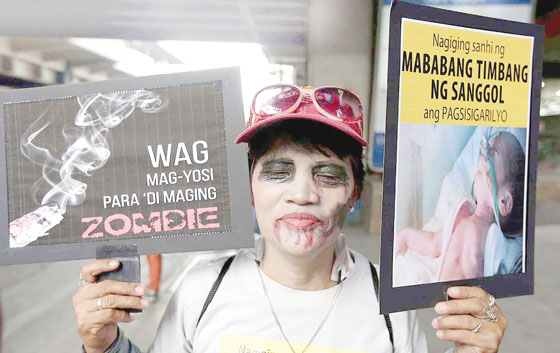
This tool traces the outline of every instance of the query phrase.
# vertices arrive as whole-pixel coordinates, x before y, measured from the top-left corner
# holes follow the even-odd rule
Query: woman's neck
[[[323,249],[320,253],[306,256],[296,256],[277,251],[272,243],[265,241],[265,247],[264,256],[260,265],[262,271],[269,277],[278,283],[291,288],[299,290],[322,290],[332,287],[338,283],[331,280],[332,267],[334,260],[334,246]]]

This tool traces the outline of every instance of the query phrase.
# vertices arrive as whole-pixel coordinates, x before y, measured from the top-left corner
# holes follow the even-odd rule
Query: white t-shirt
[[[291,352],[273,318],[258,275],[254,251],[242,250],[234,259],[219,288],[197,327],[197,322],[204,303],[213,284],[226,259],[221,259],[210,265],[196,268],[188,274],[171,300],[158,329],[156,336],[149,350],[150,353],[178,352],[209,353],[272,353]],[[374,291],[368,259],[354,252],[355,263],[343,281],[341,292],[326,322],[305,353],[327,352],[332,353],[362,352],[391,353],[392,348],[387,327],[383,316],[379,314],[379,308]],[[262,273],[270,297],[283,329],[296,352],[302,352],[329,309],[337,287],[319,291],[304,291],[291,289],[275,282]],[[390,314],[393,329],[396,353],[413,352],[427,352],[425,336],[419,329],[415,311]]]

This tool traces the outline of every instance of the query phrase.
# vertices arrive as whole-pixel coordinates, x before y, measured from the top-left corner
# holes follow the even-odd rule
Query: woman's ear
[[[512,211],[513,205],[513,197],[511,191],[508,187],[503,193],[503,194],[499,196],[498,204],[498,208],[500,216],[501,217],[508,217]]]
[[[353,208],[355,203],[356,203],[360,196],[361,190],[360,190],[356,187],[355,187],[353,192],[352,197],[351,207]]]
[[[254,202],[254,197],[252,187],[252,181],[250,181],[250,192],[251,200],[251,204],[253,207],[253,209],[255,205]]]
[[[359,193],[360,194],[358,190],[354,190],[350,201],[349,204],[348,212],[352,212],[354,211],[354,207],[359,197]]]
[[[252,186],[253,185],[252,181],[254,170],[254,163],[249,163],[250,170],[249,171],[249,179],[250,187],[251,203],[254,209],[254,198]]]

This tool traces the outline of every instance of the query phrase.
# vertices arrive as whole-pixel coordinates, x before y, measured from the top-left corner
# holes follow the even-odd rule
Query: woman
[[[255,97],[248,126],[236,141],[249,143],[252,197],[262,236],[256,237],[255,249],[240,251],[235,257],[197,268],[189,273],[171,300],[149,352],[392,352],[427,352],[426,343],[414,311],[391,314],[389,318],[379,315],[377,299],[373,287],[374,269],[362,255],[347,248],[341,230],[345,218],[360,194],[363,178],[362,151],[366,143],[362,136],[362,114],[359,99],[347,89],[331,87],[315,89],[281,85],[264,88]],[[146,308],[150,303],[141,297],[146,289],[137,284],[106,281],[95,283],[98,274],[116,269],[117,261],[100,260],[84,266],[81,274],[86,284],[80,287],[73,299],[79,333],[86,352],[137,352],[137,348],[117,329],[117,322],[130,322],[134,318],[119,308]],[[455,352],[496,352],[507,324],[504,316],[485,291],[474,287],[452,287],[447,292],[454,300],[437,304],[435,308],[440,317],[433,321],[438,337],[455,342]]]

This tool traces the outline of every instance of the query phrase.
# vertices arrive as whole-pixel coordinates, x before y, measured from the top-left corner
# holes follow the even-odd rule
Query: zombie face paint
[[[342,160],[334,154],[327,156],[319,152],[310,152],[292,147],[288,143],[271,150],[257,161],[252,174],[252,188],[255,207],[259,226],[267,244],[266,251],[279,251],[295,255],[304,255],[323,251],[331,247],[340,232],[346,216],[353,203],[354,181],[351,164],[348,158]]]

